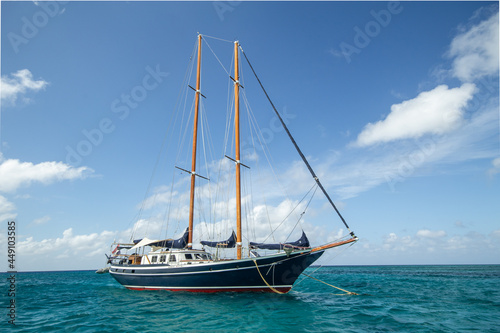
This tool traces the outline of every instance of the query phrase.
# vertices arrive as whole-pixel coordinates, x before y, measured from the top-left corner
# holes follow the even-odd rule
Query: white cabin
[[[162,264],[166,264],[172,266],[179,266],[197,264],[201,264],[206,263],[214,261],[213,260],[210,254],[202,250],[173,250],[157,249],[159,250],[152,251],[147,254],[142,256],[140,263],[141,265]],[[138,260],[134,262],[138,262]]]

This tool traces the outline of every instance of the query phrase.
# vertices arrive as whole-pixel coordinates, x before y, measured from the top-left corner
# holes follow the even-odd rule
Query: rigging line
[[[185,117],[188,98],[188,89],[187,89],[189,81],[192,76],[194,68],[194,54],[195,54],[197,50],[198,44],[196,41],[195,43],[192,54],[190,58],[191,64],[191,66],[187,68],[187,69],[186,75],[182,84],[182,88],[184,93],[184,99],[183,104],[182,113],[179,111],[181,111],[181,107],[179,105],[179,109],[176,116],[176,121],[177,123],[177,118],[179,113],[183,114],[182,115],[180,123],[180,127],[182,128],[182,124],[184,123],[184,117]],[[178,144],[180,145],[181,143],[181,138],[183,133],[186,133],[182,131],[179,132]],[[180,155],[181,149],[179,149],[177,153],[176,160],[176,164],[178,160]],[[187,73],[188,71],[189,73],[188,75]],[[194,104],[194,100],[192,103]]]
[[[221,38],[205,35],[206,34],[202,34],[201,33],[202,37],[206,37],[214,39],[223,41],[231,43],[234,43],[234,41],[226,40]]]
[[[234,102],[234,97],[235,96],[231,97],[231,83],[232,81],[228,78],[227,102],[226,107],[226,121],[224,135],[224,140],[222,146],[223,155],[227,153],[227,149],[229,138],[229,134],[231,126],[232,120],[232,106]],[[222,157],[219,161],[218,175],[218,179],[216,191],[216,203],[219,198],[223,199],[228,198],[226,194],[224,190],[227,181],[226,158]],[[225,215],[223,204],[220,208],[220,213],[221,217],[228,217],[227,212]],[[214,219],[217,214],[216,207],[214,207]],[[227,207],[229,199],[227,199],[225,202]],[[220,175],[225,169],[224,176]],[[229,192],[229,186],[227,186],[228,190]],[[221,178],[223,181],[221,182]]]
[[[301,221],[313,198],[318,188],[316,185],[318,184],[314,184],[316,187],[309,200],[304,210],[301,215],[300,215],[298,220],[294,227],[293,227],[291,231],[285,240],[285,241],[289,239],[291,235],[297,226]]]
[[[174,115],[178,115],[175,111],[179,107],[182,93],[186,88],[184,87],[188,77],[188,72],[190,72],[190,68],[189,63],[191,63],[191,73],[193,61],[192,63],[193,56],[196,50],[196,43],[195,43],[189,59],[185,74],[184,73],[183,83],[176,98],[176,102],[173,109],[174,111],[171,116],[168,123],[167,130],[163,139],[159,154],[158,154],[152,174],[150,178],[146,192],[138,214],[136,216],[139,220],[143,212],[146,199],[151,187],[153,180],[155,174],[165,146],[171,129],[172,125],[176,123],[177,116],[174,119]],[[137,226],[134,226],[131,239],[132,239],[136,231]],[[170,144],[167,144],[167,151]]]
[[[164,228],[164,239],[166,239],[168,234],[168,229],[170,221],[171,213],[172,202],[174,189],[175,179],[176,172],[172,172],[172,180],[170,192],[170,196],[169,201],[164,213],[163,220],[166,220],[166,228]]]
[[[184,130],[179,131],[178,145],[179,147],[175,160],[176,165],[179,162],[180,156],[183,149],[184,144],[186,140],[186,137],[190,123],[190,118],[194,108],[195,101],[194,97],[192,100],[189,115],[187,119],[185,119],[186,115],[187,104],[188,96],[188,91],[186,86],[185,91],[185,95],[182,113],[182,115],[179,128],[180,127],[181,128],[185,126]],[[191,68],[190,76],[191,78],[192,73],[192,69]],[[187,124],[183,125],[185,120]],[[189,155],[188,151],[187,154]]]
[[[343,217],[330,197],[318,178],[304,155],[298,146],[280,115],[263,86],[255,71],[250,63],[246,54],[240,46],[240,48],[246,60],[255,76],[272,107],[293,144],[314,179],[338,215],[350,233],[352,237],[355,237],[354,232],[351,231],[348,225]]]
[[[286,221],[295,210],[300,204],[307,196],[317,184],[314,184],[310,189],[303,197],[295,207],[289,213],[281,222],[272,232],[273,233]],[[264,244],[269,237],[269,236],[263,241]]]
[[[207,113],[203,103],[202,106],[202,126],[203,144],[203,149],[205,161],[206,174],[208,178],[208,182],[207,187],[208,187],[209,205],[209,221],[212,222],[212,210],[211,208],[213,204],[212,195],[212,191],[210,171],[209,165],[206,152],[207,148],[205,146],[205,142],[207,139],[208,141],[207,145],[208,149],[208,153],[212,162],[213,158],[213,153],[214,149],[213,146],[213,142],[209,125],[208,120]],[[206,130],[206,135],[203,134]],[[205,139],[206,136],[206,140]]]
[[[245,91],[242,95],[245,103],[247,107],[248,113],[247,111],[249,121],[252,144],[254,148],[254,153],[256,154],[256,148],[255,140],[253,134],[254,130],[260,145],[273,174],[279,186],[283,189],[270,160],[270,153],[269,149],[265,143],[265,140],[263,140],[263,135],[260,129],[246,97]],[[276,242],[267,204],[267,200],[265,194],[263,196],[264,201],[264,205],[271,233],[270,234],[272,237],[274,242]],[[261,176],[261,170],[258,158],[256,162],[259,174]]]
[[[185,119],[186,110],[183,111],[183,117],[182,121],[186,120],[185,121],[184,130],[180,133],[179,134],[179,151],[176,157],[176,163],[179,161],[181,153],[186,142],[186,137],[188,133],[188,129],[190,128],[192,124],[191,122],[191,118],[194,112],[194,106],[195,102],[193,98],[191,107],[189,111],[188,117]],[[185,156],[184,160],[187,161],[189,160],[189,156],[190,154],[189,149],[186,149]],[[181,121],[181,125],[182,127],[182,123]],[[192,131],[190,134],[192,135]]]
[[[222,157],[219,161],[218,178],[216,194],[216,203],[219,198],[225,203],[220,206],[220,216],[223,217],[229,218],[229,198],[230,184],[228,181],[228,176],[229,172],[226,158]],[[234,102],[234,98],[230,100],[230,82],[228,82],[228,96],[226,114],[226,120],[224,136],[223,149],[223,154],[227,154],[227,149],[229,138],[229,133],[232,127],[231,126],[233,113],[232,110],[232,106]],[[226,208],[224,212],[224,207]],[[214,207],[215,209],[218,207]]]
[[[271,152],[267,144],[263,134],[258,124],[257,120],[250,107],[248,106],[250,110],[251,117],[249,119],[251,125],[255,129],[256,135],[269,166],[275,179],[281,190],[285,195],[287,200],[291,200],[288,192],[281,182],[273,166],[274,162],[272,157]],[[246,95],[243,91],[243,98],[247,104],[249,104]],[[255,146],[254,140],[253,142],[254,146]],[[274,234],[273,237],[274,240]]]
[[[245,93],[243,93],[243,99],[247,108],[248,123],[250,128],[250,135],[253,149],[253,153],[257,156],[256,161],[257,168],[261,185],[262,185],[262,181],[261,170],[259,160],[256,149],[254,134],[254,129],[258,138],[258,130],[261,131],[257,124],[252,121],[252,116],[255,117],[247,100]],[[271,221],[268,208],[267,207],[267,197],[263,190],[262,196],[266,213],[267,219],[269,226],[272,238],[273,238],[273,242],[276,242],[274,235]],[[264,154],[266,154],[265,147],[262,147]],[[254,239],[256,239],[255,230],[254,232]],[[271,167],[274,175],[274,171],[271,165]],[[260,138],[259,141],[260,143]],[[267,154],[266,157],[267,159]],[[269,158],[268,161],[269,163]],[[262,142],[261,145],[262,146]]]
[[[225,155],[227,152],[229,142],[230,132],[232,128],[233,119],[233,115],[234,95],[229,102],[229,98],[228,100],[228,107],[226,115],[226,120],[225,135],[223,151]]]
[[[225,67],[224,67],[222,63],[213,50],[205,39],[203,39],[203,40],[208,47],[210,49],[214,56],[217,60],[228,76],[230,76],[230,74]]]
[[[334,256],[333,257],[329,256],[328,259],[329,260],[330,260],[337,257],[344,252],[350,247],[355,244],[353,243],[352,243],[348,245],[350,246],[345,247],[338,253]],[[311,275],[317,272],[318,270],[324,266],[325,265],[319,265],[311,274]],[[297,285],[306,279],[304,277],[303,279],[295,283],[295,285]],[[336,240],[339,240],[346,237],[347,236],[343,236]],[[330,251],[329,253],[331,253]]]
[[[208,123],[206,115],[206,110],[203,102],[202,101],[201,106],[200,118],[201,128],[202,147],[205,164],[206,175],[208,178],[208,184],[206,185],[208,189],[209,213],[209,219],[211,216],[211,211],[212,203],[210,187],[210,174],[208,165],[207,152],[207,145],[209,151],[211,146],[209,146],[210,140],[210,136]],[[200,206],[199,213],[200,219],[203,218],[207,222],[206,214],[206,210],[203,205],[202,198],[204,195],[205,190],[198,186],[199,208]],[[209,141],[208,143],[205,141]]]
[[[253,226],[257,225],[256,224],[255,219],[254,207],[255,207],[253,199],[253,188],[252,184],[253,184],[252,178],[252,174],[251,169],[249,173],[250,175],[250,192],[251,198],[250,196],[252,210],[251,221]],[[254,226],[252,229],[253,237],[251,238],[256,239],[256,229]]]
[[[187,119],[185,119],[186,114],[186,110],[188,103],[189,90],[187,89],[189,81],[193,77],[194,65],[195,61],[193,61],[192,60],[188,81],[184,84],[185,92],[184,103],[184,107],[182,112],[182,116],[180,124],[181,129],[185,120],[186,122],[185,129],[179,132],[179,137],[178,142],[179,148],[176,156],[175,163],[178,164],[180,156],[183,151],[184,144],[186,141],[186,136],[188,132],[187,128],[188,129],[192,122],[190,122],[191,116],[194,111],[195,102],[195,98],[192,98],[190,111]],[[198,44],[196,41],[193,53],[192,58],[194,60],[194,55],[198,50]],[[189,149],[186,149],[186,154],[185,161],[189,161],[190,154]]]
[[[234,102],[234,96],[235,95],[230,92],[234,91],[234,84],[232,80],[228,76],[227,81],[227,89],[228,87],[227,94],[226,115],[226,124],[225,131],[224,146],[223,153],[226,154],[227,150],[227,145],[230,125],[232,121],[232,110]],[[233,67],[234,57],[234,53],[231,60],[231,68]]]

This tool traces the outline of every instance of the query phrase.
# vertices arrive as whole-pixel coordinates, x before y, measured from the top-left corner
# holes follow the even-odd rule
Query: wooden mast
[[[201,51],[202,37],[200,33],[198,36],[198,47],[197,70],[195,104],[194,122],[193,137],[192,161],[191,174],[190,202],[189,210],[188,248],[192,248],[193,232],[194,205],[195,186],[196,168],[197,137],[198,123],[199,104],[200,96],[200,80],[201,58]]]
[[[235,82],[234,86],[235,88],[234,92],[235,96],[235,149],[236,171],[236,204],[237,234],[236,232],[237,240],[237,259],[241,259],[242,255],[242,241],[241,218],[241,197],[240,174],[240,137],[239,114],[239,69],[238,50],[239,44],[237,40],[234,43],[235,71],[235,79],[234,77]]]

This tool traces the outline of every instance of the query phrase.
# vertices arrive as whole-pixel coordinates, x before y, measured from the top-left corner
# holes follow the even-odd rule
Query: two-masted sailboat
[[[201,241],[202,249],[194,249],[193,244],[195,191],[198,126],[198,116],[201,92],[200,87],[200,74],[202,35],[198,35],[197,45],[197,70],[194,108],[194,123],[190,180],[189,223],[184,235],[178,239],[156,240],[145,238],[126,244],[116,243],[109,259],[110,266],[109,273],[126,288],[136,290],[162,290],[200,292],[240,291],[256,291],[285,293],[289,291],[298,277],[328,249],[355,242],[357,238],[348,226],[289,132],[283,120],[269,98],[238,41],[234,42],[234,72],[231,78],[234,83],[234,129],[235,155],[234,159],[236,180],[236,231],[225,241]],[[242,52],[282,125],[315,181],[339,216],[349,232],[347,236],[334,242],[315,247],[311,246],[304,232],[298,241],[273,244],[249,242],[247,246],[243,246],[240,171],[241,164],[240,151],[239,101],[240,89],[239,56]],[[236,259],[222,259],[205,248],[219,249],[236,248]],[[268,250],[263,256],[259,254],[258,249]],[[142,248],[144,254],[138,254]]]

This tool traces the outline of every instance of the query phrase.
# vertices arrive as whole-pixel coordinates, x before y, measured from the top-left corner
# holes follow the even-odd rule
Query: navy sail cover
[[[149,246],[162,247],[167,248],[182,249],[186,247],[187,245],[188,238],[189,232],[187,227],[184,234],[181,238],[177,239],[167,239],[152,243],[148,244]],[[141,240],[134,240],[134,243],[137,243]]]
[[[306,235],[303,231],[300,239],[294,242],[283,243],[275,244],[270,244],[260,243],[250,242],[250,247],[254,249],[280,250],[283,250],[283,248],[291,248],[289,247],[296,248],[309,248],[310,246],[309,240],[308,240]]]
[[[235,247],[236,243],[236,236],[234,231],[233,230],[231,237],[228,239],[224,241],[210,242],[212,241],[201,241],[201,244],[205,246],[214,247],[233,248]]]

